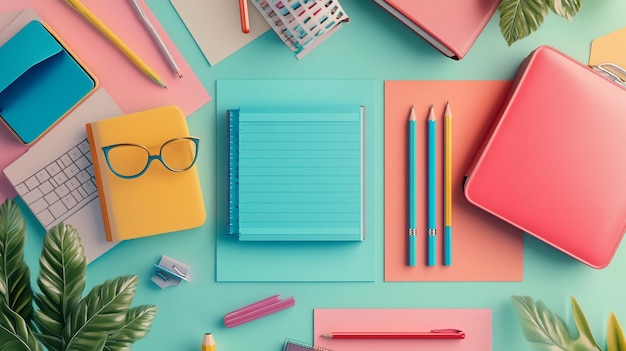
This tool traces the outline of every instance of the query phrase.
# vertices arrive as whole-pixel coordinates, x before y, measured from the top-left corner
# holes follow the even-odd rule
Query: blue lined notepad
[[[216,204],[224,204],[216,207],[215,264],[215,279],[219,282],[342,282],[350,281],[371,282],[376,280],[379,268],[377,256],[383,244],[382,229],[383,208],[382,203],[383,177],[382,156],[383,107],[378,102],[383,94],[383,83],[373,80],[311,79],[227,79],[216,81],[216,123],[215,127],[216,149]],[[364,168],[366,196],[364,217],[366,240],[362,241],[240,241],[236,235],[228,235],[228,142],[227,110],[244,106],[312,106],[365,106],[365,157]]]
[[[246,107],[228,110],[229,142],[229,215],[228,232],[243,241],[364,241],[364,130],[364,106],[346,106]]]

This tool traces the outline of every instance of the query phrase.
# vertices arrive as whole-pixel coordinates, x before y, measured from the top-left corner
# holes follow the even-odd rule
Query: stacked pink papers
[[[385,281],[521,281],[523,277],[523,231],[470,204],[463,194],[463,185],[465,172],[510,86],[510,81],[469,80],[465,81],[385,81],[385,147],[385,212],[384,216],[385,230]],[[454,120],[452,128],[452,266],[443,266],[443,214],[440,209],[437,219],[437,266],[427,266],[426,183],[426,120],[430,105],[434,104],[436,118],[442,122],[446,101],[450,103]],[[417,119],[417,192],[416,196],[417,230],[417,265],[413,267],[407,266],[407,202],[407,145],[408,135],[406,126],[411,105],[415,108]],[[437,189],[438,197],[437,203],[442,205],[443,183],[439,177]],[[442,170],[443,148],[438,146],[438,169]],[[443,140],[443,128],[438,128],[439,140]]]
[[[398,351],[417,350],[440,351],[492,351],[492,315],[490,309],[314,309],[314,331],[313,344],[336,351]],[[361,331],[376,332],[405,332],[428,331],[433,329],[453,329],[462,330],[465,334],[465,339],[432,339],[428,340],[418,339],[327,339],[320,335],[333,332]]]

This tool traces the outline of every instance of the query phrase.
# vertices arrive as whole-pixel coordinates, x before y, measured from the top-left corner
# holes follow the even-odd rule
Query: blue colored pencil
[[[437,182],[436,178],[437,174],[436,165],[436,122],[433,105],[431,105],[428,120],[428,160],[427,164],[428,172],[428,199],[427,208],[428,241],[428,257],[427,262],[428,266],[432,266],[436,265],[436,210]]]
[[[411,107],[408,125],[408,135],[409,139],[408,146],[408,225],[408,262],[409,266],[416,266],[416,183],[416,119],[413,104]]]

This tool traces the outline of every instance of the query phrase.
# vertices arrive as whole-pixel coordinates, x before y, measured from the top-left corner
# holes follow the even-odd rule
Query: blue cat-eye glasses
[[[147,147],[139,144],[129,143],[120,143],[102,147],[107,164],[112,172],[120,178],[129,179],[137,178],[145,173],[153,160],[159,160],[165,168],[173,172],[182,172],[188,170],[195,164],[198,152],[199,142],[199,138],[190,136],[188,137],[178,137],[165,141],[160,147],[158,155],[152,155]]]

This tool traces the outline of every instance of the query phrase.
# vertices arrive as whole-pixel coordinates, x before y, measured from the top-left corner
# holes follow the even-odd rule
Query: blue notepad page
[[[381,269],[377,249],[382,253],[382,210],[382,140],[383,124],[382,105],[376,105],[377,98],[382,97],[382,83],[371,80],[335,80],[218,80],[216,85],[217,141],[217,191],[216,280],[222,282],[270,282],[375,281],[377,268]],[[364,192],[366,196],[364,216],[366,241],[239,241],[236,235],[227,235],[228,169],[227,110],[235,106],[282,106],[318,105],[323,106],[355,105],[365,107],[364,125],[365,131]]]
[[[230,212],[229,220],[238,224],[236,230],[240,240],[313,241],[360,241],[364,239],[363,213],[364,209],[363,174],[364,152],[363,127],[364,107],[358,105],[344,106],[245,107],[235,110],[229,110],[229,127],[230,167],[231,177],[229,186],[231,191]]]

